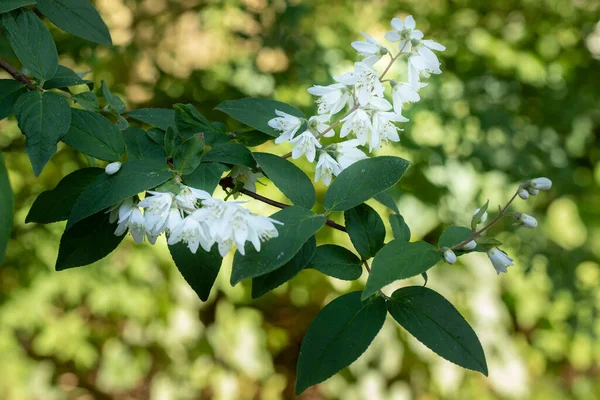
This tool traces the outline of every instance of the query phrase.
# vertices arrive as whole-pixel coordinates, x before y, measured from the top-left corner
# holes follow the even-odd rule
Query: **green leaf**
[[[281,157],[267,153],[252,153],[263,172],[274,184],[279,190],[295,204],[303,207],[309,209],[313,207],[316,201],[316,195],[313,184],[306,174],[299,168],[289,161]]]
[[[256,166],[256,162],[251,153],[245,146],[235,143],[224,143],[214,147],[204,155],[202,162],[218,162],[226,164],[245,166],[254,169]]]
[[[325,218],[317,215],[310,211],[297,206],[291,206],[274,214],[270,217],[285,224],[276,226],[278,233],[278,237],[270,239],[263,244],[260,252],[256,251],[252,245],[247,245],[245,251],[246,255],[242,256],[239,251],[235,253],[231,278],[231,284],[235,285],[241,280],[266,274],[277,269],[292,259],[308,239],[316,233],[325,223]]]
[[[383,221],[374,209],[365,204],[361,204],[353,208],[344,212],[345,223],[347,231],[354,246],[363,259],[370,259],[383,247],[385,236],[385,227]]]
[[[359,358],[367,349],[382,327],[386,317],[386,307],[385,300],[380,297],[375,297],[361,303],[360,292],[353,292],[335,299],[322,309],[312,322],[303,340],[298,357],[296,391],[297,396],[306,389],[327,379]]]
[[[399,289],[393,293],[391,300],[387,302],[388,311],[398,323],[423,344],[442,357],[462,367],[480,372],[487,376],[488,372],[484,351],[474,331],[451,303],[438,293],[425,287],[412,286]]]
[[[223,258],[220,256],[216,246],[208,253],[200,247],[194,255],[184,243],[178,243],[174,245],[169,245],[169,250],[176,265],[181,274],[189,285],[196,293],[202,301],[206,301],[217,277],[222,263]]]
[[[397,241],[406,242],[410,241],[411,236],[411,232],[403,217],[399,214],[392,214],[389,218],[394,237]]]
[[[487,211],[489,204],[489,199],[479,210],[473,217],[471,223],[471,227],[473,231],[475,231],[477,226],[481,221],[483,214]]]
[[[255,299],[260,297],[272,290],[280,286],[294,277],[309,263],[316,251],[316,241],[314,236],[305,243],[297,254],[288,262],[274,271],[254,278],[252,280],[252,298]]]
[[[5,34],[15,53],[25,68],[31,71],[34,76],[42,81],[52,78],[56,72],[58,67],[58,56],[56,47],[52,37],[43,23],[33,12],[27,9],[18,9],[18,10],[0,15]]]
[[[106,45],[112,45],[110,33],[98,12],[88,0],[37,0],[37,8],[52,22],[62,29],[74,35],[95,43]]]
[[[0,4],[0,13],[5,13],[28,5],[32,5],[36,3],[36,1],[34,0],[3,0]]]
[[[278,110],[301,118],[305,118],[304,114],[296,108],[288,104],[272,100],[257,98],[246,98],[244,99],[224,101],[215,108],[225,113],[234,119],[244,124],[273,137],[278,137],[281,133],[275,130],[268,125],[268,121],[277,117],[274,110]]]
[[[162,147],[164,147],[165,141],[165,131],[162,130],[157,128],[150,128],[152,129],[148,129],[146,133],[151,140],[158,144]]]
[[[106,84],[105,81],[101,81],[101,86],[102,94],[110,109],[113,113],[118,114],[124,113],[126,111],[126,107],[122,100],[117,96],[112,93]]]
[[[30,91],[19,97],[14,106],[15,113],[19,127],[27,138],[26,151],[31,161],[35,175],[39,175],[46,164],[56,151],[58,141],[62,139],[69,129],[71,121],[71,110],[66,100],[55,93],[48,92]]]
[[[201,135],[196,135],[187,139],[182,142],[173,158],[174,158],[174,167],[183,174],[189,174],[195,170],[201,162],[205,143]]]
[[[343,211],[354,207],[362,203],[396,184],[400,179],[410,163],[400,157],[384,156],[379,156],[358,161],[351,165],[340,173],[340,174],[333,182],[324,197],[324,206],[329,211]]]
[[[426,271],[442,259],[442,255],[437,251],[435,247],[425,242],[406,242],[395,240],[386,245],[378,252],[373,261],[371,269],[363,294],[362,298],[366,299],[380,289],[396,280],[405,279],[418,275]]]
[[[123,117],[120,115],[118,115],[116,125],[119,130],[122,131],[126,130],[129,126],[129,124],[127,120]]]
[[[250,131],[235,131],[235,139],[241,144],[247,147],[253,147],[261,145],[267,141],[272,139],[272,136],[266,134],[256,130]]]
[[[0,265],[2,265],[12,230],[14,211],[14,204],[13,193],[11,188],[7,170],[4,163],[2,153],[0,153]]]
[[[79,75],[70,69],[64,66],[59,65],[57,70],[53,77],[44,83],[43,88],[47,90],[55,88],[63,88],[85,84],[91,83],[91,81],[82,79]]]
[[[184,182],[187,186],[206,191],[212,194],[218,185],[222,176],[225,171],[229,170],[228,166],[222,164],[209,162],[205,163],[203,162],[191,173],[183,177]]]
[[[396,213],[396,214],[400,214],[400,212],[393,197],[387,192],[384,191],[374,196],[373,198],[377,201],[390,209]]]
[[[33,222],[46,224],[68,219],[70,213],[79,196],[84,189],[100,175],[104,173],[103,168],[84,168],[75,171],[63,178],[55,188],[41,193],[34,202],[25,220],[26,223]]]
[[[67,229],[69,229],[76,223],[89,216],[118,203],[123,200],[160,185],[172,177],[173,174],[168,169],[166,165],[158,167],[154,160],[134,160],[123,164],[120,170],[115,175],[102,174],[87,187],[81,194],[73,208],[68,220]]]
[[[64,140],[66,144],[83,153],[105,161],[117,161],[121,159],[126,149],[125,140],[119,130],[106,118],[99,114],[85,110],[72,109],[72,119],[71,126]]]
[[[164,147],[167,154],[170,159],[177,153],[178,148],[181,144],[183,139],[179,137],[177,131],[172,127],[168,127],[164,135]]]
[[[129,161],[135,160],[150,159],[165,163],[167,156],[163,147],[157,144],[152,140],[151,140],[143,129],[136,127],[130,127],[122,132],[126,145],[128,157]]]
[[[99,212],[80,221],[64,232],[61,238],[58,256],[56,263],[56,270],[59,271],[71,268],[87,265],[95,262],[105,257],[118,247],[125,235],[119,236],[114,235],[117,225],[109,223],[109,214],[104,212]]]
[[[220,129],[218,129],[209,121],[194,107],[190,104],[177,104],[174,106],[175,112],[175,122],[177,129],[182,136],[186,137],[190,137],[201,132],[204,135],[205,141],[208,145],[212,146],[229,141],[229,137],[223,133]]]
[[[72,100],[87,110],[93,112],[99,112],[99,102],[97,97],[94,92],[82,92],[72,96]]]
[[[170,126],[175,127],[175,111],[171,109],[153,108],[143,109],[133,110],[123,114],[124,115],[136,120],[147,124],[159,128],[164,131]]]
[[[0,120],[1,120],[14,113],[13,107],[17,99],[23,94],[27,92],[27,90],[23,84],[16,80],[10,79],[0,79]]]
[[[445,248],[449,248],[468,239],[472,237],[473,233],[471,229],[464,227],[455,226],[451,226],[446,228],[440,236],[438,243],[439,249]],[[474,251],[486,251],[481,246],[478,250],[477,246],[474,250],[469,250],[459,249],[455,250],[456,255],[460,255]]]
[[[315,254],[310,262],[306,267],[317,270],[324,274],[338,279],[347,280],[357,280],[362,274],[362,262],[354,253],[343,247],[331,244],[328,244],[317,247]]]

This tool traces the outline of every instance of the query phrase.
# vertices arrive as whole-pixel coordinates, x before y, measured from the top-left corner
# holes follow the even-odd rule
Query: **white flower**
[[[538,224],[537,220],[533,217],[527,214],[523,213],[516,213],[515,216],[518,222],[525,227],[530,228],[535,228],[539,225]]]
[[[391,81],[392,86],[392,90],[393,108],[396,113],[400,114],[404,103],[409,103],[420,101],[420,97],[416,89],[407,83],[398,83],[394,81]]]
[[[114,233],[117,236],[121,236],[129,230],[133,237],[135,242],[139,244],[143,242],[145,235],[144,222],[144,218],[139,207],[135,204],[132,199],[124,200],[119,207],[118,212],[119,218],[117,227]]]
[[[530,181],[529,186],[537,190],[547,190],[551,189],[552,185],[552,181],[550,179],[543,177],[539,177],[541,178],[536,178]]]
[[[372,125],[371,119],[367,112],[363,109],[359,108],[341,121],[344,122],[340,132],[340,137],[342,138],[346,137],[349,133],[353,132],[361,145],[365,145],[368,140],[371,131]]]
[[[334,77],[335,80],[346,85],[354,85],[360,106],[364,106],[368,104],[372,96],[376,96],[383,97],[384,93],[384,88],[379,79],[379,74],[364,62],[356,62],[354,71],[343,75],[340,77]]]
[[[280,136],[274,140],[276,144],[279,144],[291,140],[301,127],[303,121],[299,118],[281,111],[275,109],[275,113],[279,116],[268,121],[268,125],[274,129],[282,132]]]
[[[316,147],[321,148],[322,146],[313,134],[309,131],[305,131],[305,132],[290,141],[294,144],[292,151],[292,158],[296,159],[300,158],[304,153],[308,161],[313,162],[315,158],[316,154]]]
[[[480,223],[484,223],[486,222],[488,218],[488,214],[486,210],[481,216],[481,218],[479,222]],[[477,214],[480,210],[480,208],[478,208],[474,211],[473,216],[477,215]]]
[[[488,256],[498,274],[502,272],[506,273],[509,266],[513,266],[513,259],[509,257],[506,253],[499,249],[494,247],[488,250],[487,253]]]
[[[271,218],[252,214],[247,217],[248,221],[249,231],[247,240],[251,242],[254,246],[256,251],[260,251],[262,242],[278,236],[278,232],[274,224],[285,225],[281,222]]]
[[[520,198],[525,200],[529,198],[530,194],[529,193],[526,189],[522,188],[520,190],[519,188],[518,194]]]
[[[330,156],[327,152],[321,152],[319,159],[316,166],[315,175],[315,182],[322,180],[325,185],[329,186],[334,175],[336,176],[340,173],[342,169],[336,160]]]
[[[330,127],[326,123],[331,119],[331,115],[324,114],[310,117],[307,124],[308,130],[316,136],[328,129]],[[322,136],[327,137],[332,137],[336,134],[333,129]]]
[[[538,194],[539,192],[539,190],[531,187],[528,187],[527,190],[529,194],[534,196]]]
[[[170,233],[174,230],[178,228],[183,222],[183,218],[182,213],[180,210],[175,207],[171,208],[168,214],[166,226],[166,231]]]
[[[353,164],[355,162],[364,159],[369,158],[361,150],[356,147],[360,145],[360,141],[356,139],[352,139],[335,145],[336,154],[336,158],[342,170]]]
[[[175,197],[176,203],[178,207],[190,213],[196,211],[198,201],[210,198],[212,198],[208,192],[183,185],[182,184],[180,193]]]
[[[359,52],[359,56],[365,57],[363,60],[364,63],[370,66],[374,65],[382,56],[388,53],[387,49],[370,36],[362,31],[360,33],[368,40],[364,41],[356,41],[351,43],[352,47]]]
[[[231,176],[235,181],[243,183],[243,188],[252,192],[256,192],[256,181],[264,176],[262,173],[254,173],[250,168],[243,166],[234,166],[231,171],[229,176]],[[236,193],[234,197],[240,193]]]
[[[461,250],[463,250],[467,251],[472,250],[477,247],[477,244],[475,240],[471,240],[463,246],[462,246]]]
[[[345,84],[336,83],[328,86],[320,86],[316,85],[308,89],[308,92],[313,95],[321,97],[317,101],[319,114],[323,114],[334,115],[343,109],[351,99],[350,93]]]
[[[120,169],[122,165],[122,163],[117,161],[118,162],[113,162],[109,164],[105,167],[105,173],[109,175],[112,175],[118,172]]]
[[[379,151],[382,141],[388,142],[389,141],[396,142],[400,141],[398,133],[399,128],[392,122],[407,122],[408,119],[399,114],[387,111],[393,107],[388,101],[382,98],[373,98],[370,104],[376,109],[373,111],[372,122],[371,137],[369,143],[369,151]]]
[[[412,39],[419,40],[423,38],[423,33],[419,30],[415,30],[416,23],[413,17],[410,15],[405,18],[404,22],[399,18],[394,18],[391,20],[391,24],[394,30],[388,31],[385,36],[386,39],[392,42],[396,42],[400,41],[399,45],[399,49],[402,51],[407,50],[408,42]]]
[[[422,87],[420,79],[427,78],[432,74],[441,74],[440,64],[436,56],[435,60],[427,58],[420,54],[412,54],[408,60],[408,84],[416,89]]]
[[[190,251],[195,255],[200,245],[206,252],[210,251],[213,243],[209,238],[205,226],[191,216],[187,216],[182,222],[171,231],[167,244],[172,245],[181,242],[183,242],[187,244]]]
[[[452,264],[456,263],[457,259],[457,257],[455,253],[450,249],[446,249],[443,253],[445,261],[450,264]]]
[[[138,203],[138,206],[144,208],[144,226],[149,237],[157,236],[165,230],[166,228],[169,212],[173,204],[175,196],[171,193],[167,192],[162,192],[148,191],[147,193],[153,196],[146,196],[143,200]]]

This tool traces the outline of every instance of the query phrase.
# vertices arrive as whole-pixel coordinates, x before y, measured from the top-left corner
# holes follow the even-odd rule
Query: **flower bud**
[[[457,260],[457,257],[455,253],[450,249],[446,249],[443,254],[446,262],[450,264],[454,264]]]
[[[528,188],[527,189],[527,190],[529,194],[534,196],[538,194],[540,190],[530,187]]]
[[[481,217],[480,223],[485,223],[488,217],[488,213],[486,212],[484,212]],[[475,216],[480,210],[480,208],[478,208],[474,211],[473,216]]]
[[[107,165],[105,169],[106,174],[111,175],[112,175],[118,172],[120,169],[122,165],[122,163],[117,161],[118,162],[114,162]]]
[[[518,195],[519,197],[524,200],[528,199],[530,195],[529,193],[526,189],[522,188],[520,190],[519,188]]]
[[[531,187],[537,190],[549,190],[552,186],[552,181],[549,179],[545,177],[540,177],[534,179],[530,181],[530,187]]]
[[[461,250],[467,250],[465,251],[473,250],[477,245],[476,241],[475,240],[471,240],[471,241],[467,243],[463,246],[462,246]]]
[[[521,225],[528,228],[536,228],[538,224],[537,220],[533,217],[524,213],[516,213],[515,216]]]
[[[413,47],[418,45],[420,42],[420,40],[415,38],[412,38],[411,40],[411,44]]]

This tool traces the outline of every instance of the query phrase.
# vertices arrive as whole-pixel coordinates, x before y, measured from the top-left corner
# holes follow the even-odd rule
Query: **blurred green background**
[[[490,378],[459,368],[432,353],[389,320],[367,352],[348,369],[304,393],[303,399],[385,400],[424,399],[600,399],[600,4],[597,0],[275,1],[261,0],[195,1],[155,0],[98,0],[96,4],[112,32],[114,48],[96,47],[50,26],[59,50],[61,63],[79,71],[89,69],[96,83],[103,79],[126,100],[129,108],[169,107],[174,103],[192,103],[213,120],[226,121],[214,108],[222,100],[251,96],[269,97],[294,104],[310,113],[315,110],[308,86],[332,83],[332,76],[348,71],[356,57],[349,44],[362,30],[381,40],[392,17],[413,14],[426,36],[448,46],[441,56],[443,75],[431,77],[429,86],[421,91],[422,101],[405,112],[408,122],[401,143],[384,147],[380,154],[402,155],[414,164],[393,194],[416,239],[434,242],[449,224],[468,224],[472,211],[488,199],[492,210],[507,200],[521,180],[544,175],[554,180],[553,190],[515,205],[514,209],[534,215],[541,222],[538,230],[515,229],[508,220],[492,231],[516,262],[507,275],[497,276],[485,255],[471,253],[454,266],[440,264],[429,272],[429,285],[452,301],[474,327],[488,356]],[[155,246],[137,246],[129,238],[110,257],[92,266],[58,273],[53,270],[63,223],[44,226],[24,223],[26,214],[38,194],[55,186],[64,175],[87,164],[84,158],[64,146],[35,180],[15,120],[0,120],[0,148],[5,156],[16,198],[15,227],[5,263],[0,268],[0,400],[43,399],[293,399],[295,362],[302,337],[313,317],[325,303],[347,291],[360,289],[362,282],[348,283],[305,271],[289,283],[257,301],[251,301],[249,285],[229,286],[231,255],[226,260],[209,302],[201,303],[171,263],[164,241]],[[339,231],[322,230],[319,242],[351,244]],[[6,42],[1,39],[0,57],[19,65]],[[258,191],[285,202],[280,192],[268,184]],[[267,216],[276,210],[252,201],[250,208]],[[265,145],[259,149],[283,155],[289,147]],[[385,219],[387,209],[375,204]],[[402,67],[393,71],[402,78]],[[318,184],[320,197],[326,189]]]

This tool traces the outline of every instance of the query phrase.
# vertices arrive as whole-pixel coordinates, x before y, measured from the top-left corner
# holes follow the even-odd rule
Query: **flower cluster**
[[[380,150],[382,142],[400,142],[399,129],[396,124],[409,121],[401,113],[405,104],[420,101],[419,90],[428,85],[421,80],[433,74],[441,74],[440,63],[436,55],[432,50],[442,51],[446,48],[435,41],[423,39],[423,33],[415,28],[416,24],[413,16],[407,16],[404,21],[398,18],[391,19],[393,29],[384,36],[387,40],[398,43],[398,52],[395,56],[386,48],[366,33],[361,32],[366,40],[351,43],[363,60],[354,64],[354,70],[338,77],[334,77],[337,83],[326,86],[316,85],[308,89],[309,93],[317,97],[318,114],[305,120],[278,110],[276,112],[277,116],[269,121],[269,126],[281,132],[275,143],[289,142],[293,144],[292,158],[297,159],[305,155],[308,161],[314,162],[318,155],[315,176],[315,181],[323,180],[324,184],[329,185],[333,176],[337,175],[345,168],[354,162],[368,157],[358,146],[365,146],[371,152]],[[403,53],[407,56],[408,74],[406,82],[401,82],[391,79],[383,79],[391,66]],[[324,147],[320,142],[321,137],[334,137],[334,127],[342,125],[338,136],[343,139],[351,135],[355,138]],[[383,57],[389,54],[390,62],[381,74],[373,66]],[[390,87],[392,103],[385,98],[386,82]],[[344,114],[331,123],[333,117],[345,110]]]
[[[261,242],[279,236],[275,224],[283,224],[273,219],[253,214],[235,201],[227,202],[213,197],[207,192],[182,185],[179,193],[148,191],[146,197],[137,203],[134,198],[128,198],[111,208],[109,220],[118,224],[114,234],[120,236],[129,231],[139,245],[146,237],[152,245],[156,242],[158,236],[164,232],[168,237],[168,244],[172,245],[181,242],[186,243],[192,253],[196,253],[200,246],[208,253],[216,242],[220,255],[225,256],[235,244],[240,254],[245,255],[245,242],[251,242],[257,252],[261,250]]]

